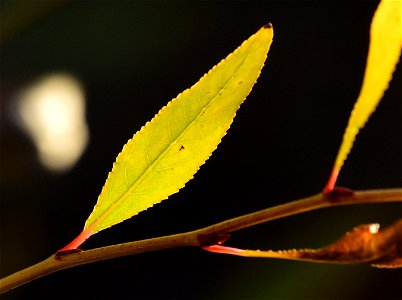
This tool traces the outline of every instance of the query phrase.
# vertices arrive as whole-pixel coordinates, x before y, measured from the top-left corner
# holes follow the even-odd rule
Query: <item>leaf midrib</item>
[[[93,235],[93,230],[108,216],[113,212],[115,208],[125,201],[128,196],[148,175],[152,171],[154,166],[165,156],[168,151],[192,126],[199,119],[202,114],[217,98],[222,90],[224,90],[235,77],[239,70],[250,55],[250,50],[233,74],[223,87],[221,87],[213,97],[200,111],[197,115],[177,137],[173,140],[171,140],[169,144],[160,154],[148,167],[142,174],[116,202],[108,209],[91,225],[88,228]],[[228,59],[227,56],[224,61]],[[194,87],[193,85],[189,91]],[[209,75],[207,73],[205,76]]]

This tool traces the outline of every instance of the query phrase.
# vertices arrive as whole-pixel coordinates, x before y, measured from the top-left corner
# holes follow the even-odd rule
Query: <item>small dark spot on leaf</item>
[[[185,149],[183,145],[181,145],[179,149],[179,151],[181,151]]]
[[[244,82],[242,81],[240,81],[239,80],[238,85],[240,85]]]

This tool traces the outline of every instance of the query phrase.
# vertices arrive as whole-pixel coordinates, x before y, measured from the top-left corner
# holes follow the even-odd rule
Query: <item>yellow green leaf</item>
[[[76,241],[61,250],[66,250],[75,248],[91,235],[111,226],[121,222],[149,208],[165,199],[172,194],[178,192],[193,176],[215,150],[231,124],[237,110],[251,90],[258,77],[263,66],[273,37],[273,30],[270,24],[260,29],[224,60],[214,67],[193,86],[179,95],[160,110],[158,114],[130,139],[117,158],[103,188],[96,205],[86,222],[84,230]]]
[[[400,55],[402,44],[402,34],[401,15],[402,5],[400,0],[382,0],[379,5],[374,15],[371,26],[370,33],[370,43],[363,82],[359,96],[352,111],[329,181],[325,189],[328,192],[332,190],[335,184],[338,175],[353,145],[355,138],[359,131],[365,124],[370,116],[376,108],[384,93],[387,88]]]

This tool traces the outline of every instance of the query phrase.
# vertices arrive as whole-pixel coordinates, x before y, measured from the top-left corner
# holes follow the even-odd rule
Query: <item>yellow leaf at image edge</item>
[[[330,192],[334,187],[339,173],[352,147],[359,130],[363,128],[371,114],[373,113],[382,97],[390,82],[395,68],[400,56],[402,45],[402,26],[401,21],[402,5],[401,1],[393,0],[382,0],[379,5],[373,17],[370,32],[370,43],[365,72],[362,87],[358,98],[355,104],[346,129],[343,138],[329,181],[323,192]]]

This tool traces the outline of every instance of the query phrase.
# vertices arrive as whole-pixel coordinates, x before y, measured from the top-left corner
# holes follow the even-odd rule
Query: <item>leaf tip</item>
[[[270,23],[267,23],[267,24],[263,26],[263,28],[268,29],[274,28],[273,27],[272,23],[268,22]]]

